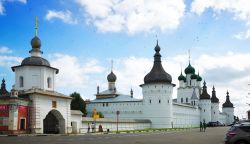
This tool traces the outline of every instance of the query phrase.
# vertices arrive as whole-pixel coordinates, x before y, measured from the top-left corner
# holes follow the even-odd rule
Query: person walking
[[[203,130],[203,124],[200,120],[200,132],[204,131]]]
[[[206,124],[204,120],[203,125],[204,133],[206,130],[207,125]]]
[[[91,132],[90,131],[90,124],[88,123],[87,133]]]
[[[101,124],[100,123],[98,131],[101,132],[103,132],[103,129]]]
[[[94,123],[93,121],[91,125],[92,131],[93,134],[95,132],[95,128]]]

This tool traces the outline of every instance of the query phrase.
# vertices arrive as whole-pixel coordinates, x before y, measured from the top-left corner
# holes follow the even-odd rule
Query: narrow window
[[[168,102],[169,104],[169,99]]]
[[[183,98],[181,98],[181,103],[183,103]]]
[[[108,103],[106,103],[106,107],[108,107]]]
[[[150,105],[151,103],[151,98],[149,101]]]
[[[161,103],[161,100],[159,100],[159,103]]]
[[[205,108],[204,111],[205,113]]]
[[[191,79],[190,81],[190,87],[191,85]]]
[[[19,79],[19,86],[22,87],[24,86],[23,82],[24,80],[23,76],[20,76]]]
[[[50,88],[51,88],[51,78],[49,76],[47,79],[47,87]]]
[[[103,107],[105,107],[105,104],[103,102]]]
[[[186,98],[186,103],[188,103],[188,98]]]
[[[214,114],[215,116],[215,111]]]
[[[52,108],[57,108],[57,104],[56,101],[52,101]]]
[[[194,100],[194,104],[195,106],[195,102]]]

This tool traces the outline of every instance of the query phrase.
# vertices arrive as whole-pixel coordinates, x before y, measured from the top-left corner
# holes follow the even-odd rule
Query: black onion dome
[[[107,77],[108,82],[115,82],[117,78],[116,77],[116,76],[113,72],[112,70],[111,72]]]
[[[171,75],[166,72],[165,71],[162,66],[161,61],[161,56],[159,52],[160,50],[160,45],[159,47],[158,42],[157,40],[157,45],[155,47],[155,52],[156,52],[154,56],[154,64],[151,70],[144,78],[144,83],[146,84],[158,82],[163,82],[170,83],[172,82],[172,78]]]
[[[216,96],[216,92],[214,86],[213,87],[211,101],[213,103],[219,103],[219,100]]]
[[[184,77],[181,71],[181,74],[178,78],[179,81],[183,80],[184,82],[186,80],[185,75]]]
[[[191,75],[191,79],[197,79],[197,75],[196,74],[192,74],[194,75]]]
[[[230,100],[229,93],[227,90],[226,102],[222,105],[223,108],[227,108],[225,107],[229,108],[233,108],[234,107]]]
[[[0,90],[0,96],[8,96],[9,94],[10,93],[6,90],[6,86],[5,81],[3,78]]]
[[[190,63],[189,63],[188,67],[185,69],[185,74],[194,74],[195,73],[195,69],[192,67]]]
[[[50,68],[50,63],[45,59],[41,57],[30,56],[32,57],[28,57],[23,60],[21,64],[23,67],[24,65],[27,66],[25,65],[32,66],[49,66]]]
[[[206,83],[204,80],[202,94],[200,95],[200,99],[206,99],[210,100],[210,96],[207,92],[207,88]]]
[[[40,48],[41,46],[41,40],[39,39],[40,38],[36,36],[31,40],[31,44],[32,48]]]

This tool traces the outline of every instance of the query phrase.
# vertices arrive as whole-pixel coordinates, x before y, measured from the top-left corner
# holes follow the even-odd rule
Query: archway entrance
[[[47,115],[43,121],[43,129],[44,133],[49,134],[64,134],[65,132],[65,121],[63,117],[59,111],[55,110],[51,110]]]

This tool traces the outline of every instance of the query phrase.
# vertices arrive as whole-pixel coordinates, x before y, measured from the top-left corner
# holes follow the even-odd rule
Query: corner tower
[[[200,104],[201,112],[200,116],[202,117],[200,119],[203,123],[205,120],[205,123],[207,123],[211,121],[211,101],[210,96],[207,92],[207,88],[205,80],[203,84],[202,94],[200,96]]]
[[[216,122],[219,121],[219,112],[220,114],[219,109],[219,100],[216,96],[216,93],[214,85],[213,87],[211,101],[211,120],[212,122]]]
[[[142,89],[143,97],[143,103],[144,107],[143,109],[144,117],[151,120],[153,129],[154,128],[164,128],[171,127],[172,117],[173,117],[172,110],[172,98],[173,88],[176,84],[172,84],[172,79],[171,75],[166,72],[162,66],[161,61],[161,56],[160,52],[161,48],[158,44],[158,39],[155,48],[154,63],[152,68],[150,72],[144,77],[144,84],[141,85]]]
[[[227,94],[225,103],[223,103],[222,108],[222,112],[226,114],[226,124],[229,125],[227,124],[232,124],[234,121],[234,105],[231,103],[229,93],[227,90]]]

